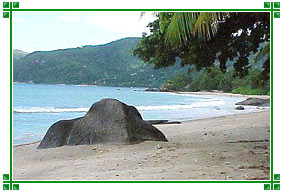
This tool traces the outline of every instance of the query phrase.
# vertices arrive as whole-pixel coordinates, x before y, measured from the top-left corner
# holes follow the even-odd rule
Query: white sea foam
[[[215,106],[217,106],[225,104],[226,103],[222,100],[208,100],[210,101],[200,102],[196,102],[192,104],[186,105],[170,105],[152,106],[136,106],[137,109],[141,111],[145,111],[162,110],[175,110],[184,109],[199,108]]]
[[[149,111],[168,110],[188,109],[195,108],[199,108],[212,106],[216,106],[223,105],[225,101],[221,100],[208,100],[210,101],[196,102],[192,104],[184,105],[176,104],[178,105],[163,105],[151,106],[153,105],[147,106],[136,106],[136,108],[140,111]],[[88,108],[65,108],[45,107],[28,107],[24,108],[20,107],[22,108],[14,108],[14,112],[17,113],[58,113],[77,112],[86,112],[90,109]]]
[[[90,109],[88,108],[62,108],[46,107],[28,107],[26,108],[14,108],[14,112],[17,113],[56,113],[73,112],[86,112]]]

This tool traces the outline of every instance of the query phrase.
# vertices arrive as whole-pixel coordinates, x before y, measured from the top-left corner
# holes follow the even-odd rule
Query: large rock
[[[62,120],[55,123],[51,126],[38,147],[40,149],[57,147],[65,145],[87,145],[97,143],[104,143],[102,142],[121,144],[131,144],[141,142],[146,140],[161,141],[167,141],[163,133],[149,123],[143,120],[140,114],[135,107],[127,105],[115,99],[104,99],[92,105],[92,106],[85,116],[76,119],[68,120]]]
[[[269,106],[270,104],[270,99],[266,99],[254,98],[248,98],[245,100],[237,103],[234,105],[244,105],[259,106]]]

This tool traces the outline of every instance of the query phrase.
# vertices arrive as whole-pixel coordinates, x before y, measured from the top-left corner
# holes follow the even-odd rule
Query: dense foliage
[[[209,67],[199,72],[195,71],[191,71],[187,73],[180,74],[170,80],[164,85],[167,89],[177,91],[211,91],[216,90],[225,92],[229,92],[242,94],[255,95],[265,95],[265,94],[269,95],[270,86],[269,81],[265,81],[261,79],[261,70],[257,69],[253,69],[249,71],[248,75],[247,75],[242,78],[234,76],[234,70],[230,70],[224,73],[217,67]]]
[[[152,65],[148,65],[138,58],[132,55],[132,51],[140,41],[140,38],[126,38],[103,45],[93,46],[86,46],[78,48],[65,49],[52,51],[46,51],[34,52],[25,56],[18,60],[14,58],[14,81],[19,82],[47,83],[52,84],[92,84],[110,86],[147,87],[158,87],[169,79],[174,77],[177,74],[186,70],[178,65],[170,67],[167,69],[154,70]]]
[[[173,65],[179,60],[182,66],[190,65],[194,65],[197,71],[215,66],[217,62],[222,72],[226,72],[227,68],[227,63],[231,61],[234,68],[233,75],[242,78],[247,75],[252,66],[249,60],[250,54],[257,53],[259,47],[262,43],[267,46],[270,38],[270,14],[261,12],[223,13],[218,14],[214,13],[167,13],[158,13],[158,18],[153,22],[148,25],[151,31],[150,35],[144,34],[142,40],[133,53],[146,62],[153,63],[155,68],[167,67]],[[269,78],[270,60],[266,59],[261,68],[263,68],[260,77],[266,82]],[[207,26],[211,26],[206,31]]]

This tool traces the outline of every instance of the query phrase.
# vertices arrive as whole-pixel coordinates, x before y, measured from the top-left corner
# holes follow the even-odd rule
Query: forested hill
[[[132,49],[136,47],[141,38],[125,38],[107,44],[94,46],[85,46],[77,48],[63,49],[51,51],[37,51],[29,54],[19,59],[14,59],[14,82],[21,82],[43,83],[54,84],[91,84],[108,86],[151,87],[158,87],[169,79],[173,78],[176,74],[185,72],[186,69],[179,66],[178,65],[162,69],[154,70],[152,65],[145,63],[131,53]]]
[[[18,60],[27,55],[29,53],[16,49],[13,51],[13,56],[14,60]]]

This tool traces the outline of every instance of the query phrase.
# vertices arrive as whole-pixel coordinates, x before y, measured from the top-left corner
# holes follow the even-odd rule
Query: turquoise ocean
[[[92,104],[104,98],[115,98],[129,105],[135,106],[141,114],[144,120],[149,120],[166,119],[172,121],[186,121],[198,119],[242,113],[258,110],[254,107],[248,107],[243,111],[234,110],[236,102],[244,100],[244,97],[238,97],[206,95],[195,95],[159,92],[148,92],[143,88],[108,87],[79,85],[59,85],[35,84],[13,83],[13,143],[16,145],[29,143],[41,140],[50,126],[55,122],[59,120],[76,118],[82,116],[88,111]]]

